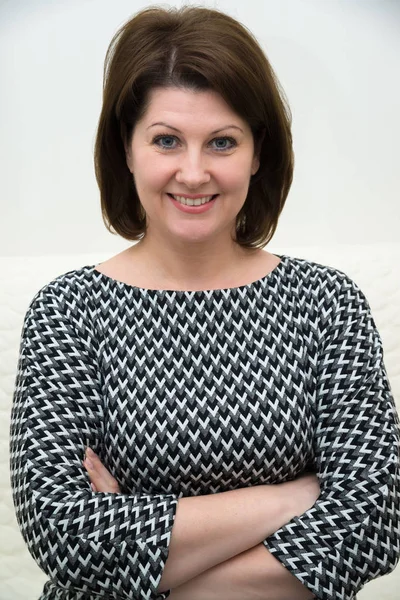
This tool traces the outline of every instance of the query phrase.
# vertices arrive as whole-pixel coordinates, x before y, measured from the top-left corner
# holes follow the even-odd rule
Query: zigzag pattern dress
[[[168,597],[172,592],[156,593],[167,558],[178,500],[183,497],[216,493],[244,487],[289,481],[308,469],[318,474],[321,493],[314,506],[264,540],[265,547],[320,600],[350,600],[370,580],[392,572],[400,559],[400,531],[399,420],[383,359],[382,343],[366,297],[352,279],[334,267],[280,254],[281,261],[271,273],[252,283],[235,288],[189,291],[143,289],[112,279],[89,265],[60,275],[35,293],[24,318],[11,419],[11,480],[17,521],[31,555],[49,578],[39,600],[152,599]],[[121,493],[93,493],[82,461],[88,444],[120,483]]]

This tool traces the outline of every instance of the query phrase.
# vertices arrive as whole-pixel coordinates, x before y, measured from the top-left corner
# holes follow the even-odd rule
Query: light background
[[[238,19],[254,33],[264,49],[285,91],[292,111],[295,160],[294,180],[271,247],[374,243],[381,244],[399,241],[400,217],[400,150],[400,86],[399,67],[400,45],[400,0],[227,0],[216,2],[199,2],[194,4],[219,8]],[[94,175],[93,152],[96,128],[101,108],[103,64],[107,48],[115,31],[138,10],[151,4],[170,6],[183,4],[113,0],[0,0],[0,211],[0,256],[27,256],[95,252],[115,254],[133,243],[107,232],[101,217],[99,193]]]
[[[0,600],[36,600],[47,578],[32,560],[15,523],[9,488],[8,442],[9,412],[17,350],[16,314],[24,312],[33,293],[57,274],[79,266],[62,260],[59,269],[50,265],[52,255],[115,254],[132,243],[110,234],[103,224],[93,164],[93,146],[101,104],[103,63],[108,44],[116,30],[138,10],[153,3],[122,0],[0,0],[0,273],[2,277],[1,348],[0,431],[0,517]],[[400,241],[400,114],[400,0],[230,0],[195,3],[220,8],[245,24],[254,33],[265,50],[286,93],[292,111],[295,158],[294,181],[276,233],[269,246],[283,249],[315,246],[317,259],[323,246],[362,244],[389,245]],[[392,284],[400,275],[398,249],[381,264],[382,248],[373,255],[352,250],[346,263],[339,255],[337,267],[349,272],[368,293],[384,343],[392,387],[398,391],[399,285]],[[390,576],[370,582],[358,595],[361,599],[393,600],[398,597],[400,565]],[[48,255],[38,264],[25,258],[8,265],[5,257],[31,257]],[[328,250],[321,263],[335,265],[335,253]],[[367,266],[368,287],[364,268],[358,272],[357,261]],[[171,2],[162,6],[183,4]],[[379,268],[373,262],[378,256]]]

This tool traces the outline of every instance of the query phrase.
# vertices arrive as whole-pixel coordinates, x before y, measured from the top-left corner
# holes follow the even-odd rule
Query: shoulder
[[[44,318],[52,316],[54,318],[58,315],[59,317],[63,316],[74,319],[88,312],[91,305],[90,296],[91,273],[93,269],[91,266],[85,266],[80,268],[71,270],[58,275],[43,285],[35,292],[28,305],[25,316],[25,320],[32,318],[36,318],[40,315]]]
[[[49,298],[53,296],[56,296],[61,299],[80,296],[90,285],[90,274],[93,270],[92,266],[87,265],[83,267],[75,269],[59,274],[38,289],[34,296],[32,301],[41,298]]]
[[[301,286],[304,293],[309,292],[320,297],[331,298],[338,297],[343,289],[350,287],[358,288],[357,284],[347,273],[342,270],[330,265],[307,259],[294,256],[283,255],[286,256],[288,268],[287,273],[293,282]]]
[[[318,330],[323,331],[331,326],[333,322],[344,317],[349,318],[353,315],[370,314],[370,305],[364,292],[350,275],[339,268],[308,259],[290,256],[288,262],[286,273],[289,280],[292,293],[297,296],[298,300],[302,304],[305,311],[316,318],[318,322]]]

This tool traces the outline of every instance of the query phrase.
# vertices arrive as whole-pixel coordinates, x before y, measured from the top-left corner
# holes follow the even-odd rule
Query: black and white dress
[[[278,255],[282,260],[271,273],[252,283],[234,288],[194,291],[150,290],[115,281],[89,265],[60,275],[35,293],[24,318],[11,418],[11,478],[17,521],[30,553],[49,579],[39,600],[152,599],[167,597],[170,593],[156,594],[168,554],[178,499],[183,497],[210,494],[251,486],[289,481],[307,469],[317,473],[322,491],[314,506],[264,540],[265,547],[320,600],[351,600],[368,581],[393,571],[400,558],[400,493],[399,420],[384,363],[382,343],[366,297],[354,281],[342,271],[300,258]],[[86,445],[92,448],[119,482],[122,493],[93,493],[83,461]]]

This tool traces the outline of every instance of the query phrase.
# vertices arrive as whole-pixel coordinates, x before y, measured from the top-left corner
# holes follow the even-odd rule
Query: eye
[[[163,134],[155,137],[152,141],[152,143],[165,150],[175,149],[175,146],[173,145],[173,141],[178,141],[178,138],[176,136],[168,134]],[[209,143],[215,142],[219,142],[215,148],[218,152],[222,152],[233,149],[238,144],[234,138],[227,136],[215,138]],[[230,145],[226,146],[224,143],[229,142]]]
[[[234,138],[225,136],[227,137],[224,137],[216,138],[212,141],[224,142],[228,142],[232,145],[228,146],[222,146],[218,144],[218,145],[216,149],[219,151],[229,150],[235,147],[237,144],[236,140]]]
[[[167,142],[171,142],[171,140],[177,140],[176,136],[168,135],[158,135],[160,136],[156,136],[153,140],[152,143],[157,145],[163,149],[169,149],[173,147],[170,143],[167,143],[166,145],[158,143],[163,140],[167,140]]]

